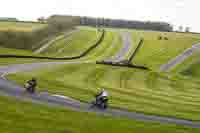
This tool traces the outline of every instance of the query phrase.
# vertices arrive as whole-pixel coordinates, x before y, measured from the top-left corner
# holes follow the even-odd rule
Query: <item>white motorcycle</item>
[[[107,109],[108,107],[108,98],[106,97],[102,97],[100,98],[96,97],[96,100],[92,102],[92,104],[91,108],[98,107],[96,108],[103,109]]]

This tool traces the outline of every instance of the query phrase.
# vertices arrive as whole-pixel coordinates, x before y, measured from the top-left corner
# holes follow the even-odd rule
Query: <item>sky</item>
[[[187,26],[191,28],[191,31],[200,32],[200,16],[198,19],[198,14],[200,10],[199,8],[200,2],[199,0],[1,0],[0,17],[15,17],[21,20],[36,20],[37,18],[42,16],[47,17],[54,14],[69,15],[91,16],[96,17],[115,18],[132,20],[153,21],[163,21],[168,22],[174,26],[176,30],[179,25],[185,27]]]

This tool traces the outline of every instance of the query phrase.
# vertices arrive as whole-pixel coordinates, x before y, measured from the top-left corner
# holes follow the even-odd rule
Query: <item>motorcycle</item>
[[[107,109],[108,105],[108,99],[109,98],[105,97],[100,98],[96,97],[96,100],[92,102],[92,104],[91,108],[98,107],[96,108],[103,109]]]
[[[35,93],[35,88],[34,90],[33,86],[28,83],[25,83],[24,88],[25,88],[27,92],[32,94]]]

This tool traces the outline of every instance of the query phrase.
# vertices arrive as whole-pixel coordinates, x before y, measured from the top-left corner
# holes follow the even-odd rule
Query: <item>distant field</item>
[[[101,33],[99,31],[97,34],[95,30],[79,29],[81,30],[77,29],[79,30],[74,32],[68,36],[64,36],[64,35],[57,41],[56,41],[53,43],[48,47],[40,53],[48,56],[60,57],[69,56],[77,56],[81,54],[85,51],[90,47],[95,44],[95,43],[99,38],[101,35]]]
[[[146,66],[154,70],[159,70],[159,67],[163,64],[167,63],[168,61],[174,57],[175,57],[186,49],[192,46],[192,44],[200,42],[200,34],[182,33],[159,32],[149,31],[144,31],[136,30],[132,32],[134,33],[133,38],[140,38],[140,37],[144,38],[144,43],[143,45],[135,57],[133,61],[133,63]],[[162,36],[162,40],[159,40],[159,36]],[[165,37],[169,40],[165,40],[164,38]]]
[[[0,21],[0,31],[13,31],[26,32],[30,32],[35,30],[40,29],[48,25],[46,24],[36,23],[32,23],[16,22],[12,22]]]
[[[0,97],[1,114],[0,121],[1,122],[0,127],[0,132],[13,133],[55,133],[103,133],[101,132],[110,133],[120,133],[124,132],[129,133],[138,132],[147,133],[159,133],[163,132],[178,133],[198,133],[200,129],[194,129],[175,125],[163,124],[147,122],[143,122],[119,118],[114,118],[106,116],[102,116],[91,113],[76,112],[71,110],[59,107],[48,107],[44,105],[40,105],[34,104],[27,102],[22,102],[15,99],[14,98]]]
[[[37,77],[39,82],[39,88],[48,88],[48,92],[69,96],[83,101],[90,102],[93,98],[94,94],[97,93],[97,88],[102,87],[107,88],[111,96],[111,105],[117,107],[124,108],[133,111],[144,112],[144,113],[176,117],[194,120],[200,120],[199,114],[200,106],[200,97],[199,82],[195,82],[187,80],[180,78],[169,78],[156,73],[141,70],[115,67],[102,65],[98,65],[91,63],[89,64],[70,64],[63,66],[57,67],[53,69],[43,69],[38,71],[21,73],[10,75],[9,78],[16,81],[22,85],[26,80],[32,77]]]

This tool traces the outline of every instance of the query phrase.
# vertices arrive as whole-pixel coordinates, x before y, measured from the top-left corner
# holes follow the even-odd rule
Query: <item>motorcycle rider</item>
[[[105,99],[109,100],[108,99],[108,95],[109,95],[107,91],[105,89],[101,89],[101,90],[96,96],[96,103],[102,102],[100,103],[104,102]]]
[[[37,81],[36,78],[32,78],[32,79],[26,82],[25,87],[28,92],[33,93],[35,92],[35,89],[37,85]]]

